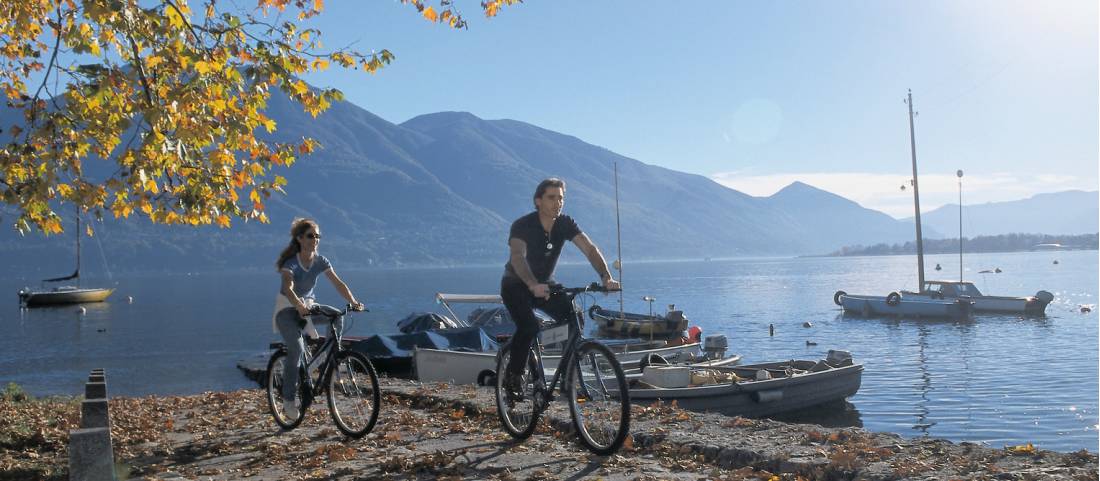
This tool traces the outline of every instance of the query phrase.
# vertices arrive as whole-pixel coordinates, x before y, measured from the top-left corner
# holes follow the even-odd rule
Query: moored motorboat
[[[941,318],[964,319],[971,315],[974,302],[964,297],[951,299],[938,299],[927,296],[915,296],[897,292],[893,292],[885,296],[863,295],[854,295],[848,294],[843,291],[837,291],[834,295],[834,302],[842,307],[846,313],[856,313],[866,317],[873,316],[891,316],[915,318]]]
[[[633,403],[648,404],[658,401],[676,402],[679,407],[693,411],[714,412],[735,416],[762,417],[795,412],[817,406],[837,404],[856,393],[860,389],[863,366],[852,362],[850,354],[842,351],[830,351],[828,358],[819,361],[799,360],[753,364],[743,366],[694,368],[688,367],[652,368],[646,369],[689,370],[686,374],[682,372],[646,377],[647,372],[639,379],[631,381],[630,398]],[[650,384],[646,380],[672,380],[678,376],[681,382],[664,387]]]
[[[680,336],[688,327],[688,320],[680,310],[671,310],[663,316],[649,315],[607,310],[598,305],[594,305],[588,309],[589,316],[596,324],[599,335],[610,337],[635,337],[639,338],[652,337],[659,338]]]
[[[423,382],[435,381],[459,384],[478,384],[483,385],[495,375],[497,352],[477,352],[418,348],[413,353],[414,377]],[[689,343],[644,349],[631,349],[631,344],[622,343],[608,345],[625,369],[640,369],[640,365],[653,359],[658,359],[662,362],[690,362],[703,360],[726,359],[731,363],[739,362],[740,355],[725,357],[723,348],[721,352],[706,352],[701,349],[701,343]],[[548,369],[556,368],[561,358],[559,352],[549,351],[543,355],[544,366]]]
[[[972,282],[964,281],[926,281],[920,293],[905,291],[900,292],[903,297],[915,299],[949,300],[956,299],[969,299],[973,304],[972,310],[979,313],[983,312],[1000,313],[1013,313],[1031,315],[1041,315],[1045,313],[1045,308],[1053,301],[1054,297],[1049,291],[1040,290],[1033,296],[1020,297],[984,295]]]

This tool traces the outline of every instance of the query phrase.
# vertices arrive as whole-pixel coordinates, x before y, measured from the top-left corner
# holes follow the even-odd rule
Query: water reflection
[[[927,436],[930,428],[937,423],[933,421],[930,421],[929,394],[934,388],[932,386],[932,377],[928,369],[926,349],[928,346],[929,327],[921,325],[917,330],[918,336],[918,366],[920,382],[918,385],[920,399],[917,403],[917,422],[913,425],[913,429],[918,431]]]
[[[835,402],[802,410],[797,412],[772,416],[768,418],[779,421],[795,423],[816,424],[826,427],[863,427],[861,415],[855,405],[845,400]]]

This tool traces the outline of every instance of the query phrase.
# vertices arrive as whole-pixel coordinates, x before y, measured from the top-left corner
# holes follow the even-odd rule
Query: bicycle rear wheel
[[[500,347],[497,357],[495,392],[497,411],[505,431],[513,437],[520,440],[530,437],[537,426],[540,414],[540,410],[535,398],[535,389],[537,366],[535,354],[531,353],[521,377],[520,388],[519,392],[511,392],[506,388],[507,368],[511,356],[510,349],[510,343]]]
[[[372,430],[378,418],[380,405],[380,392],[378,378],[374,368],[367,357],[358,352],[344,351],[336,355],[332,374],[327,387],[327,399],[330,412],[337,427],[346,435],[353,438],[360,438]]]
[[[578,348],[568,376],[568,391],[570,409],[574,425],[583,444],[592,452],[599,455],[609,455],[621,448],[629,431],[630,409],[628,387],[621,366],[611,351],[606,346],[589,340]]]
[[[270,359],[267,367],[266,382],[267,398],[270,412],[278,425],[283,428],[289,430],[296,428],[303,421],[305,414],[305,408],[302,404],[303,395],[299,395],[295,402],[297,416],[293,418],[288,417],[284,409],[283,397],[282,393],[284,366],[287,355],[286,351],[280,350],[274,353]],[[300,392],[305,380],[300,379],[299,388],[295,390]]]

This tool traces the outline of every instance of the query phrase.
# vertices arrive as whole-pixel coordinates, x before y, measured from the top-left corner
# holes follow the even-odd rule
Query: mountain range
[[[962,210],[963,236],[968,237],[1014,233],[1039,233],[1072,235],[1097,233],[1100,228],[1100,191],[1089,191],[1072,190],[1060,192],[1039,194],[1023,200],[964,205]],[[959,204],[948,204],[928,212],[922,212],[922,226],[929,227],[950,237],[957,237],[959,226]],[[912,223],[913,217],[901,221]]]
[[[319,220],[325,237],[321,251],[338,265],[352,267],[505,263],[509,223],[532,209],[532,193],[539,180],[553,175],[567,180],[565,209],[603,250],[608,259],[614,258],[616,242],[616,166],[623,260],[810,254],[828,253],[844,245],[905,242],[913,237],[912,221],[899,220],[798,181],[768,197],[754,197],[723,186],[706,177],[642,163],[577,138],[514,120],[485,120],[464,112],[441,112],[419,116],[396,125],[348,102],[339,102],[315,119],[276,91],[269,102],[266,114],[278,122],[272,140],[295,141],[307,136],[318,140],[324,147],[281,173],[289,180],[285,195],[267,200],[270,224],[236,222],[231,229],[159,226],[142,219],[107,220],[93,224],[98,238],[86,240],[84,255],[95,269],[98,249],[113,271],[205,271],[273,268],[274,258],[287,241],[291,219],[305,215]],[[72,233],[44,238],[38,232],[21,239],[11,228],[0,229],[0,255],[15,261],[12,275],[28,277],[57,275],[71,270],[74,247]],[[925,235],[933,238],[958,229],[925,220]],[[567,249],[563,261],[584,261],[576,249]],[[0,214],[5,225],[11,225],[10,209]],[[1096,192],[1092,204],[1095,221]]]

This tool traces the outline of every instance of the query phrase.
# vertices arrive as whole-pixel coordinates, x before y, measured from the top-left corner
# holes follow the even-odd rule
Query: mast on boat
[[[918,285],[917,292],[922,292],[925,280],[924,271],[923,252],[922,233],[921,216],[919,204],[919,193],[915,141],[915,132],[913,119],[914,115],[911,88],[908,92],[907,104],[909,112],[909,121],[911,144],[912,172],[912,184],[914,197],[916,235],[917,256],[918,268]]]
[[[617,250],[617,257],[614,266],[618,272],[620,287],[619,294],[620,314],[620,318],[625,319],[625,312],[623,296],[621,285],[623,281],[622,276],[621,247],[621,234],[619,210],[618,172],[617,167],[617,160],[614,164],[615,198],[616,216]]]

